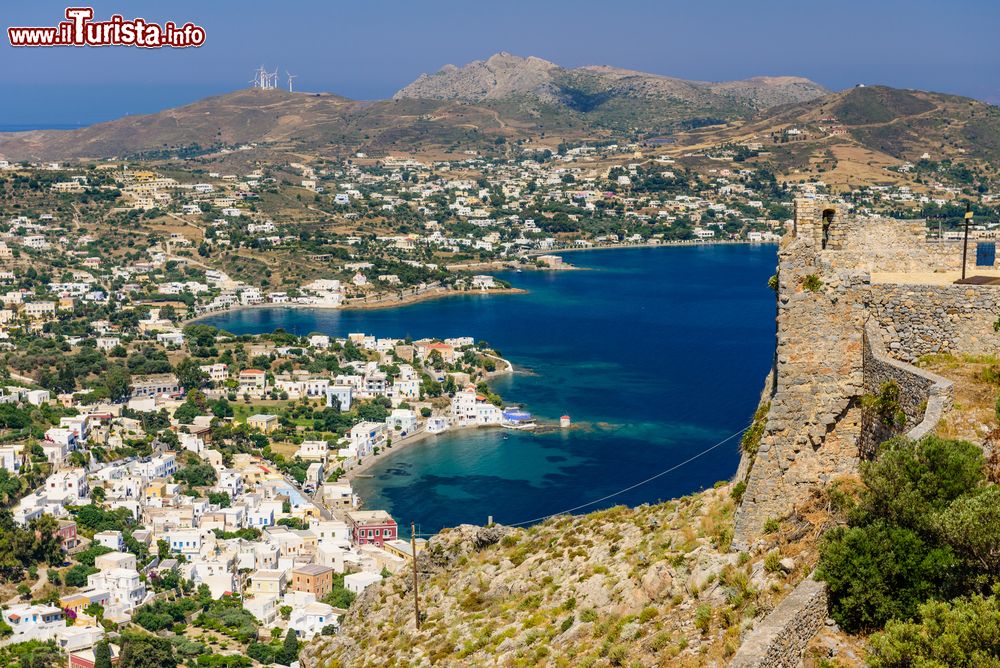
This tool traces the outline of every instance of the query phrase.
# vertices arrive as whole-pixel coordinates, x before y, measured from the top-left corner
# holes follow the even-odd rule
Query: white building
[[[415,412],[409,409],[401,409],[397,408],[392,410],[390,414],[386,419],[386,427],[390,435],[396,435],[403,437],[411,434],[415,432],[417,427],[417,418]]]
[[[296,453],[296,456],[304,460],[325,460],[329,452],[329,447],[327,441],[314,440],[303,441],[299,449]]]
[[[88,588],[108,590],[110,597],[109,604],[106,608],[106,613],[110,616],[129,617],[134,609],[144,603],[147,595],[146,589],[137,570],[132,569],[114,568],[87,576]]]
[[[355,456],[359,458],[363,458],[373,454],[375,448],[381,447],[385,443],[386,437],[385,424],[373,422],[362,422],[352,427],[350,434],[350,456]]]
[[[321,632],[326,625],[338,625],[339,621],[333,610],[332,606],[321,602],[314,601],[303,605],[294,605],[289,620],[288,627],[293,630],[301,640],[310,640]]]
[[[350,573],[344,577],[344,584],[345,588],[359,595],[368,587],[374,584],[381,582],[383,578],[380,574],[368,572]]]
[[[15,605],[3,611],[3,619],[13,631],[12,642],[25,642],[29,640],[47,641],[54,638],[58,630],[65,627],[65,623],[63,610],[57,606],[39,605]]]
[[[352,403],[353,387],[349,385],[336,384],[327,387],[327,406],[331,407],[336,403],[342,412],[349,411]]]

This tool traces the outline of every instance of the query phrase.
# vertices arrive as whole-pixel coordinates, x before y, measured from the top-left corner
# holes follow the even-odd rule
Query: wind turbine
[[[294,75],[286,71],[286,73],[288,81],[288,88],[289,92],[293,92],[293,79],[297,77],[299,75]]]

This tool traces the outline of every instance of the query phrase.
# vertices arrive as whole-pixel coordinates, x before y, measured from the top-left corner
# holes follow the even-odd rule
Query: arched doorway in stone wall
[[[821,247],[824,251],[828,247],[830,240],[830,231],[835,219],[836,212],[833,208],[828,208],[823,210],[821,218]]]

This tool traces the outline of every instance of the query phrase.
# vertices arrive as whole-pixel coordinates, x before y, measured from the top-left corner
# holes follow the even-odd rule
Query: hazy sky
[[[360,99],[386,97],[424,72],[433,72],[446,63],[463,64],[501,50],[545,58],[565,66],[604,64],[692,79],[715,80],[785,74],[806,76],[834,90],[862,82],[952,92],[1000,103],[1000,48],[995,35],[1000,27],[1000,0],[841,0],[833,2],[766,0],[566,0],[405,0],[310,0],[92,1],[97,20],[115,13],[159,23],[191,21],[206,27],[207,43],[198,49],[76,48],[10,48],[5,32],[10,25],[54,25],[63,18],[66,2],[3,0],[3,35],[0,41],[0,125],[23,124],[90,123],[132,113],[145,113],[246,86],[253,69],[262,64],[285,71],[297,74],[296,89],[333,92]]]

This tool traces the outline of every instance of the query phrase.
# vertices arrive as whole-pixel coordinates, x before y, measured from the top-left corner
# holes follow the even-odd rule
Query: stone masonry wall
[[[905,432],[909,438],[917,439],[927,434],[951,406],[953,399],[953,383],[935,374],[891,358],[884,345],[880,328],[874,320],[869,320],[865,326],[864,369],[864,388],[867,394],[877,394],[885,382],[894,381],[900,389],[900,408],[907,418],[902,430],[886,425],[878,417],[865,412],[860,447],[863,457],[872,455],[879,443]]]
[[[918,438],[931,431],[951,405],[952,387],[948,381],[905,363],[933,352],[1000,353],[1000,337],[992,328],[1000,312],[1000,288],[985,286],[871,285],[871,272],[923,272],[955,268],[954,247],[926,243],[922,222],[861,219],[841,214],[836,206],[812,199],[796,200],[795,227],[779,248],[777,298],[778,306],[775,359],[765,392],[770,408],[757,454],[744,454],[738,476],[748,484],[736,514],[733,549],[749,549],[769,518],[786,516],[817,489],[841,474],[856,472],[861,456],[890,434],[861,409],[861,396],[876,392],[890,379],[900,385],[900,408],[906,416],[907,437]],[[800,665],[802,652],[825,619],[827,599],[823,583],[805,580],[746,638],[731,664],[733,668],[792,668]]]
[[[796,200],[796,236],[814,239],[817,249],[834,268],[846,268],[871,272],[936,272],[961,270],[962,261],[962,242],[928,241],[926,220],[901,220],[882,217],[850,215],[842,205],[828,203],[815,199],[802,198]],[[966,261],[967,270],[971,273],[975,270],[976,253],[975,240],[970,240]],[[1000,256],[994,266],[1000,264]]]
[[[1000,315],[1000,286],[948,285],[941,286],[925,285],[880,284],[871,286],[869,299],[871,312],[883,329],[889,354],[902,360],[912,362],[923,355],[937,353],[1000,354],[1000,335],[992,328]]]
[[[744,640],[730,664],[730,668],[797,668],[801,663],[804,650],[825,621],[827,614],[827,597],[825,583],[814,580],[810,577],[799,584]]]
[[[779,251],[777,332],[772,403],[761,441],[746,480],[747,488],[735,519],[734,548],[746,549],[759,534],[768,518],[785,516],[798,504],[803,503],[817,485],[856,468],[862,415],[857,400],[863,392],[862,328],[866,314],[862,297],[869,284],[866,273],[833,269],[822,261],[811,236],[791,238]],[[805,288],[806,278],[813,275],[823,283],[816,292]]]

